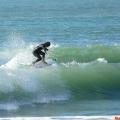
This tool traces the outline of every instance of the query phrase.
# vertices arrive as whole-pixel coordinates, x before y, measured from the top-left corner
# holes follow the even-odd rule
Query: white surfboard
[[[42,68],[49,66],[56,63],[56,60],[50,59],[48,59],[46,60],[47,64],[42,61],[40,61],[34,64],[34,65],[30,63],[26,64],[21,64],[21,67],[26,67],[24,68],[29,67]]]
[[[41,68],[49,66],[56,63],[56,61],[52,59],[48,59],[46,60],[47,64],[42,61],[38,62],[33,65],[35,68]]]

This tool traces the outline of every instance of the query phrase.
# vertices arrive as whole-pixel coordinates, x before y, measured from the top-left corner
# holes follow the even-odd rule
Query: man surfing
[[[38,62],[42,60],[46,65],[47,63],[45,60],[45,54],[46,54],[48,50],[47,47],[48,47],[52,44],[50,42],[46,42],[42,44],[41,44],[34,48],[33,53],[33,55],[37,58],[33,63],[33,65]]]

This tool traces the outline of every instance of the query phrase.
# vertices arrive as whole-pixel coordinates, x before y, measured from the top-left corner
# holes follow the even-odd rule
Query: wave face
[[[68,47],[59,47],[55,49],[54,48],[50,55],[52,56],[50,57],[56,58],[58,62],[69,62],[74,60],[81,63],[94,61],[95,60],[99,58],[104,58],[110,63],[119,63],[120,61],[120,47],[119,45],[113,46],[97,45],[87,45],[89,46],[81,47],[73,47],[75,46]]]
[[[10,104],[11,108],[16,109],[18,105],[24,104],[41,103],[48,103],[58,101],[75,100],[79,100],[112,99],[120,99],[120,69],[120,46],[99,46],[75,47],[68,47],[55,46],[51,47],[47,59],[51,58],[56,59],[56,62],[49,66],[41,68],[29,67],[23,66],[24,63],[26,65],[31,62],[35,59],[31,53],[33,48],[30,46],[17,50],[4,50],[0,52],[1,56],[1,60],[8,60],[8,62],[1,64],[0,69],[0,108],[5,108],[4,104]],[[7,56],[3,56],[4,53]],[[13,106],[13,102],[15,106]]]

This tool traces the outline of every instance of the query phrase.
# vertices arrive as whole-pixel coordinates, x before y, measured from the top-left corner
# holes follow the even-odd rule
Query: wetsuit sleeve
[[[44,48],[45,54],[47,50],[48,52],[48,49],[44,47],[43,50]]]

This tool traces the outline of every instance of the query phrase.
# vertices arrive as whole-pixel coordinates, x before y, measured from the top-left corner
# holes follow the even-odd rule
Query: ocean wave
[[[0,72],[1,77],[0,80],[0,99],[3,100],[11,99],[12,100],[20,100],[29,99],[33,100],[34,97],[37,101],[35,102],[47,102],[68,100],[72,98],[77,100],[82,99],[110,99],[108,98],[115,99],[119,99],[120,86],[119,88],[120,82],[119,80],[120,76],[120,64],[118,63],[106,63],[106,60],[102,59],[102,63],[100,58],[92,62],[86,63],[78,63],[74,61],[68,63],[64,63],[53,65],[43,68],[24,68],[12,70],[8,69],[2,69]]]
[[[120,47],[119,45],[115,46],[116,45],[112,46],[98,45],[88,45],[90,46],[78,47],[73,46],[69,47],[71,46],[66,47],[62,46],[64,47],[61,46],[57,48],[51,50],[49,54],[50,57],[52,58],[56,58],[58,62],[67,62],[74,61],[74,60],[81,63],[94,61],[95,60],[99,58],[103,58],[107,60],[110,63],[119,63],[120,61]]]
[[[120,45],[107,46],[105,45],[97,45],[79,46],[62,46],[58,44],[52,44],[49,51],[47,56],[50,58],[55,59],[60,63],[63,62],[70,62],[75,60],[76,61],[81,63],[94,61],[95,60],[99,58],[103,58],[107,60],[110,63],[119,63],[120,61]],[[26,57],[30,57],[28,58],[33,59],[32,52],[32,51],[36,44],[35,43],[33,44],[29,44],[28,46],[21,48],[10,48],[2,49],[0,52],[0,60],[5,60],[3,61],[9,60],[16,56],[16,55],[21,56],[17,54],[23,54],[22,58]]]
[[[30,103],[30,104],[35,103],[47,103],[51,102],[68,100],[97,99],[120,99],[119,95],[120,89],[120,72],[119,51],[119,46],[92,46],[84,48],[72,47],[63,47],[59,46],[50,48],[50,51],[47,57],[47,60],[51,58],[56,59],[55,63],[49,66],[41,68],[29,67],[25,67],[20,65],[31,63],[35,58],[31,53],[32,51],[31,46],[28,46],[26,50],[25,48],[18,52],[17,50],[16,54],[8,60],[8,62],[0,66],[0,102],[6,101],[6,103],[14,101],[20,102],[24,102],[26,101]]]

